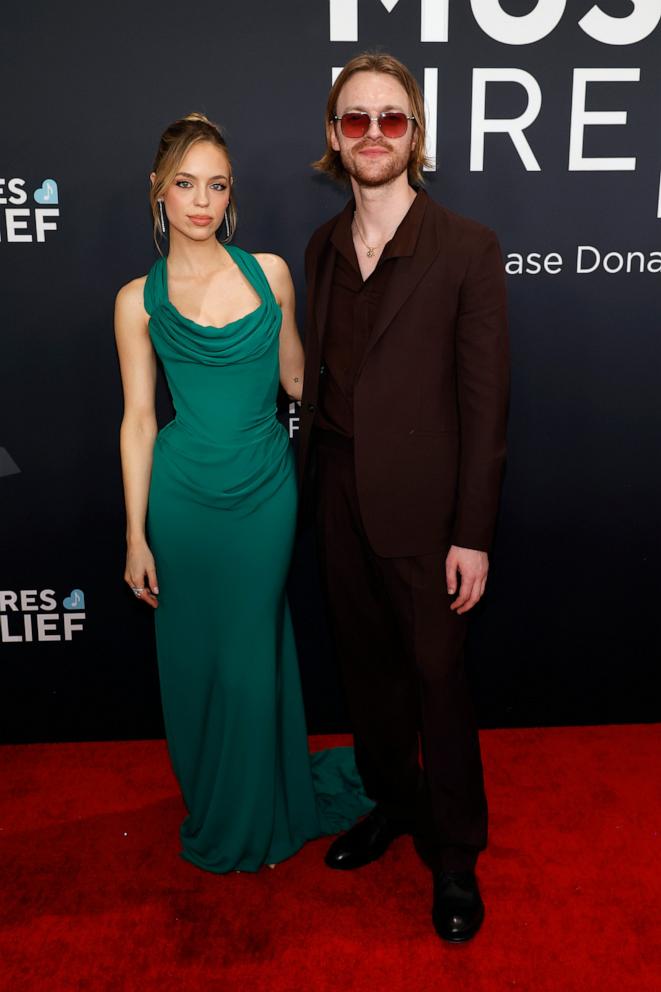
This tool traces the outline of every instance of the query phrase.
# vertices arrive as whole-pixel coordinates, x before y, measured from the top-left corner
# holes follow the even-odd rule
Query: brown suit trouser
[[[415,832],[432,867],[458,871],[473,867],[487,839],[487,809],[478,736],[462,660],[467,618],[452,612],[446,586],[444,553],[404,558],[383,558],[373,552],[363,528],[356,489],[352,443],[338,436],[317,432],[317,531],[322,577],[329,609],[331,630],[354,731],[356,759],[367,793],[387,814]]]

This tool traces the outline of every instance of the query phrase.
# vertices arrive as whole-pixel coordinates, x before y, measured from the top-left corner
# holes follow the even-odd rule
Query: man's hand
[[[486,552],[459,547],[453,545],[449,550],[446,560],[446,575],[448,595],[454,595],[457,591],[460,576],[460,583],[459,594],[452,604],[450,608],[460,614],[467,612],[479,601],[484,592],[486,584],[488,571],[488,556]]]

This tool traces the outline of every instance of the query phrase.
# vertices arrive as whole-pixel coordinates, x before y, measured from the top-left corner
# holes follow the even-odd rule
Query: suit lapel
[[[357,374],[361,373],[369,354],[437,257],[441,247],[441,239],[431,201],[425,212],[417,246],[414,255],[397,258],[393,276],[388,282],[379,305],[374,326]]]

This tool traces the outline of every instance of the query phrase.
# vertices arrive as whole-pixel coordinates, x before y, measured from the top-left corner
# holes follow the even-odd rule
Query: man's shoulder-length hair
[[[333,119],[336,113],[338,97],[347,80],[357,72],[375,72],[387,74],[395,78],[403,87],[410,101],[417,131],[417,142],[412,150],[408,165],[408,177],[411,184],[417,186],[422,185],[424,181],[422,173],[423,167],[429,164],[425,151],[426,127],[424,99],[416,79],[405,65],[393,56],[386,53],[365,52],[355,57],[346,64],[335,81],[330,91],[326,108],[326,151],[320,159],[312,163],[314,168],[331,176],[338,181],[347,182],[348,176],[341,161],[340,153],[332,148],[330,138],[334,124]]]

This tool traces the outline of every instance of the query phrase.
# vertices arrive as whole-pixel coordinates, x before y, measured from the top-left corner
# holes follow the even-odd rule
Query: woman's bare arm
[[[282,324],[280,332],[279,357],[280,371],[280,381],[285,391],[292,399],[300,400],[302,395],[304,360],[304,354],[295,319],[295,291],[289,270],[285,261],[277,255],[269,254],[260,254],[255,256],[263,268],[275,297],[282,311]]]
[[[157,606],[158,585],[154,560],[146,539],[145,526],[154,444],[157,432],[155,409],[156,360],[148,331],[148,319],[143,302],[144,278],[133,281],[122,288],[117,296],[115,310],[115,330],[124,394],[124,412],[120,433],[120,444],[126,513],[127,562],[124,578],[131,587],[145,589],[140,598],[153,606]]]

